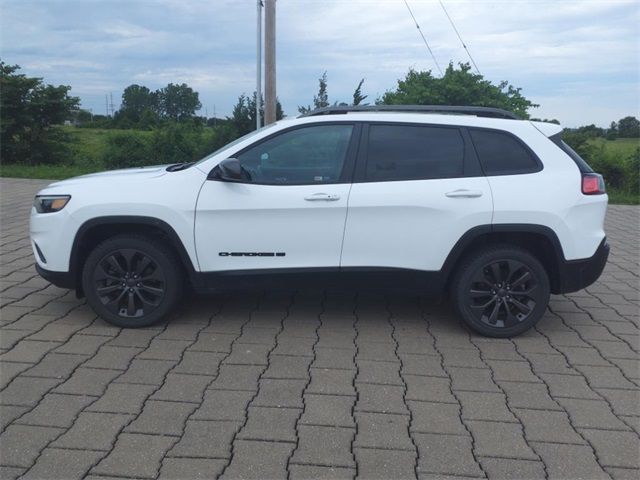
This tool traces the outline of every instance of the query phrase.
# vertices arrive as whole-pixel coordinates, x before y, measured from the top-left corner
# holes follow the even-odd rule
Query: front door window
[[[337,183],[340,179],[353,129],[353,125],[345,124],[317,125],[290,130],[262,142],[242,152],[237,157],[244,169],[250,174],[251,182],[259,184],[294,185]]]

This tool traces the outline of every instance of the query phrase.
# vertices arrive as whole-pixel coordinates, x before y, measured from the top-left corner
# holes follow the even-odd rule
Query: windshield
[[[260,128],[242,136],[235,140],[227,144],[215,151],[209,154],[202,159],[196,162],[195,165],[197,165],[222,152],[233,147],[238,144],[257,135],[258,134],[276,125],[276,123],[267,125]]]

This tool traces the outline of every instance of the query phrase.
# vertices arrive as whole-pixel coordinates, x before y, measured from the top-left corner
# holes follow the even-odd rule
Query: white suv
[[[527,330],[543,316],[551,293],[573,292],[594,283],[605,266],[609,249],[603,229],[607,200],[602,179],[560,139],[561,128],[553,124],[519,120],[504,110],[476,107],[372,106],[368,107],[331,107],[279,122],[245,136],[196,163],[121,170],[83,176],[52,184],[37,194],[31,216],[31,239],[39,273],[56,285],[76,289],[105,320],[124,327],[146,326],[160,320],[181,300],[184,286],[199,292],[248,285],[304,285],[400,288],[431,294],[449,292],[458,315],[474,330],[488,336],[512,336]]]

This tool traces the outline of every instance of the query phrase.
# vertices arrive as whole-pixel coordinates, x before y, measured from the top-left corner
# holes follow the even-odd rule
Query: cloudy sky
[[[117,110],[122,90],[133,82],[155,89],[170,83],[187,83],[200,93],[204,114],[228,115],[239,94],[255,90],[255,48],[256,0],[0,0],[0,58],[7,63],[21,65],[25,74],[44,77],[47,83],[72,85],[72,93],[81,98],[83,107],[98,113],[105,113],[105,94],[112,93]],[[593,123],[603,126],[626,115],[638,115],[640,108],[640,3],[636,0],[460,0],[443,0],[483,75],[492,81],[508,80],[541,107],[531,112],[534,116],[556,118],[569,127]],[[394,86],[409,68],[437,70],[402,0],[277,0],[277,46],[278,94],[287,115],[297,114],[297,106],[310,104],[322,71],[328,71],[330,101],[349,101],[360,78],[365,78],[364,91],[372,101]],[[439,64],[469,60],[437,0],[408,0]]]

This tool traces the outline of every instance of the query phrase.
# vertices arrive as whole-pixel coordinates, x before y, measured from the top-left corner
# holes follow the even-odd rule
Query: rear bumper
[[[71,289],[75,289],[76,287],[74,276],[69,272],[59,272],[47,270],[43,268],[36,264],[35,266],[36,270],[40,276],[54,285],[61,288]]]
[[[587,287],[595,282],[600,276],[606,264],[609,255],[610,249],[605,237],[600,244],[595,253],[592,257],[585,259],[565,261],[560,265],[559,272],[559,291],[552,293],[569,293],[577,291]]]

